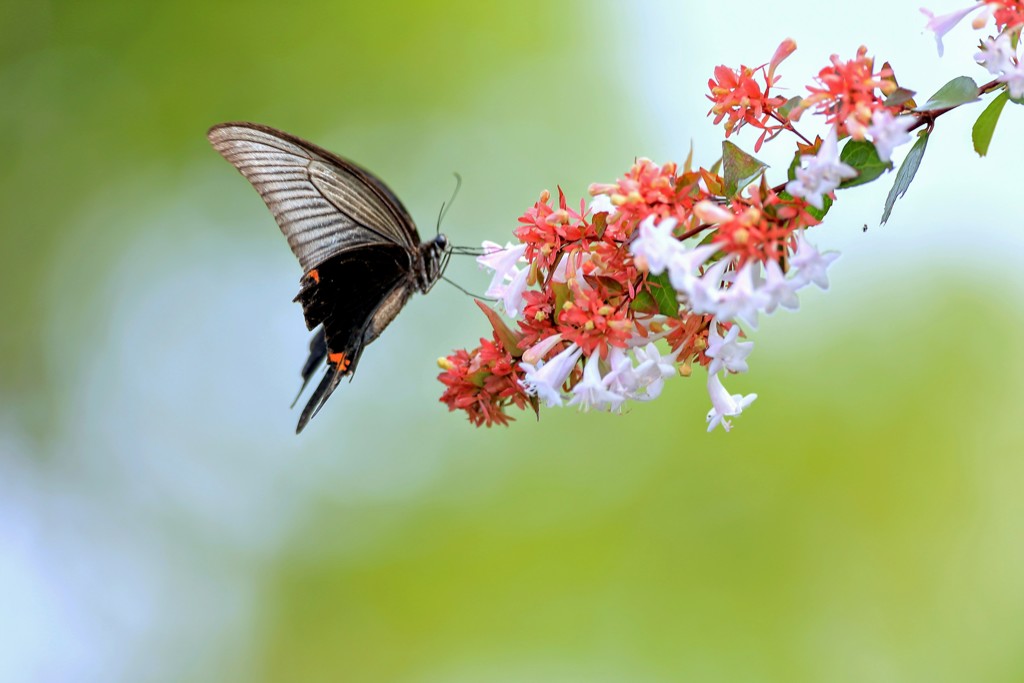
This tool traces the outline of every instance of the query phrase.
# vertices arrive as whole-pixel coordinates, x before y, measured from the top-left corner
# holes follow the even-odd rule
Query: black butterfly
[[[344,376],[353,374],[365,346],[378,337],[417,289],[426,294],[441,276],[451,252],[444,234],[422,243],[411,216],[393,192],[377,177],[355,164],[306,141],[270,127],[249,123],[225,123],[212,127],[207,136],[214,148],[240,171],[257,190],[273,214],[304,272],[296,301],[301,303],[308,329],[320,328],[310,343],[310,355],[302,370],[303,391],[322,362],[328,370],[303,410],[297,426],[297,434],[320,409]]]

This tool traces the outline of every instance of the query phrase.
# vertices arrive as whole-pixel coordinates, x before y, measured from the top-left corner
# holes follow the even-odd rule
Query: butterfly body
[[[426,293],[440,277],[450,252],[444,234],[422,243],[411,216],[391,190],[380,179],[359,166],[309,142],[270,127],[248,123],[226,123],[215,126],[207,133],[212,146],[249,180],[273,214],[303,270],[296,302],[300,302],[308,329],[317,331],[310,344],[310,355],[302,370],[303,390],[319,368],[326,366],[326,372],[301,414],[297,428],[299,433],[325,402],[344,377],[353,375],[364,348],[379,336],[417,290]]]

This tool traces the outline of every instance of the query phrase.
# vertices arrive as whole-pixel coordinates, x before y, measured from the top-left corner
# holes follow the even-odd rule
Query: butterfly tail
[[[325,360],[328,354],[328,349],[325,330],[320,329],[313,337],[310,341],[309,348],[309,356],[302,369],[301,374],[303,381],[302,385],[291,405],[293,409],[311,380],[313,375]]]
[[[329,368],[307,403],[300,416],[296,430],[296,434],[300,433],[321,408],[338,385],[343,374],[338,368]]]
[[[327,371],[318,386],[314,391],[302,412],[297,426],[296,433],[300,433],[308,423],[319,411],[339,384],[342,378],[353,375],[356,366],[363,349],[362,344],[348,351],[333,353],[324,344],[327,358]],[[310,376],[316,366],[310,366],[314,352],[311,345],[311,359],[307,364],[310,368]]]

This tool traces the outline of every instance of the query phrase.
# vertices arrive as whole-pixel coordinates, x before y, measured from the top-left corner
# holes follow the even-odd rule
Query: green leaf
[[[981,114],[972,128],[972,140],[975,151],[982,157],[987,154],[994,132],[997,123],[1004,107],[1009,98],[1009,94],[1005,91],[993,99]]]
[[[913,110],[922,112],[949,109],[966,103],[978,100],[978,87],[974,80],[965,76],[960,76],[950,81],[933,94],[926,103]]]
[[[676,292],[671,284],[668,272],[666,271],[658,275],[648,275],[647,280],[651,293],[657,303],[658,311],[662,314],[670,317],[679,318],[679,304]]]
[[[896,200],[905,194],[919,167],[927,145],[928,131],[920,131],[918,140],[909,151],[896,175],[894,183],[885,202],[885,207],[880,224],[885,224],[889,217]]]
[[[714,241],[715,236],[715,232],[711,231],[706,234],[700,241],[697,246],[702,246],[710,244]]]
[[[520,348],[518,335],[511,330],[505,323],[497,312],[478,299],[474,300],[487,317],[494,331],[504,347],[513,356],[517,358],[521,357],[524,350]]]
[[[475,386],[479,388],[483,387],[486,380],[492,373],[489,370],[483,369],[474,373],[467,375],[466,379]]]
[[[630,309],[637,312],[653,315],[659,312],[658,303],[647,289],[638,289],[634,298],[630,303]]]
[[[823,220],[833,204],[833,199],[826,195],[822,197],[823,206],[822,209],[817,209],[816,207],[808,205],[805,210],[820,222]]]
[[[644,313],[653,314],[659,313],[674,318],[679,318],[679,305],[676,293],[670,282],[667,271],[658,275],[648,274],[646,278],[646,286],[637,290],[636,295],[630,305],[630,309]]]
[[[550,286],[555,296],[553,308],[554,315],[556,320],[558,315],[563,309],[564,305],[570,298],[570,291],[568,285],[563,282],[555,282],[550,282]]]
[[[753,181],[768,165],[749,155],[733,144],[727,141],[723,141],[723,163],[725,186],[725,194],[727,198],[735,197],[739,192]]]
[[[799,150],[794,153],[793,159],[790,165],[787,170],[787,176],[788,180],[795,180],[796,176],[795,173],[798,168],[800,168],[801,158],[803,155]]]
[[[882,161],[879,157],[876,148],[871,142],[864,140],[849,140],[840,153],[840,161],[850,165],[859,172],[859,176],[842,181],[838,187],[847,188],[868,183],[876,179],[892,167],[891,163]]]
[[[783,118],[789,118],[790,112],[803,101],[801,97],[796,96],[786,101],[782,106],[777,109],[777,111]]]
[[[917,92],[901,87],[897,87],[883,102],[883,106],[888,107],[899,107],[911,101],[916,93]]]

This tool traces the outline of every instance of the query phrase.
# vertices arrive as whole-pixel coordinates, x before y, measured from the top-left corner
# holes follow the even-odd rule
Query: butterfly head
[[[422,265],[418,273],[418,285],[422,292],[426,293],[441,276],[446,266],[451,253],[447,238],[444,234],[440,233],[432,240],[424,242],[420,245]]]

